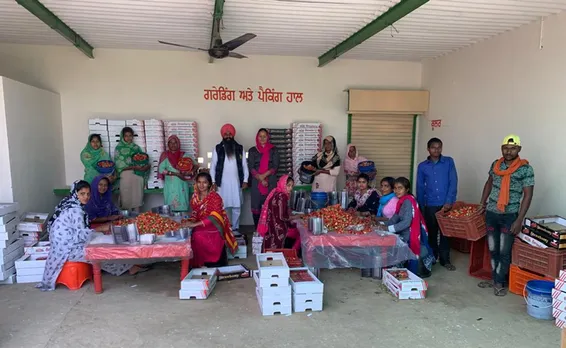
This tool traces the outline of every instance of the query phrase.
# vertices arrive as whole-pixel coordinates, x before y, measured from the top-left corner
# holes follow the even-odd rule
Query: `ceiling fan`
[[[159,40],[158,43],[169,45],[186,48],[202,51],[208,52],[209,56],[212,58],[220,59],[228,57],[242,59],[247,57],[241,54],[232,51],[252,39],[258,35],[251,33],[247,33],[225,43],[223,43],[218,30],[216,36],[212,39],[212,47],[208,49],[201,48],[188,46]]]

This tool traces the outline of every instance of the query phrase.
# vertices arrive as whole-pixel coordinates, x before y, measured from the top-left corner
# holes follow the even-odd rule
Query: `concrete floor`
[[[432,347],[437,348],[452,347],[559,347],[560,330],[549,321],[538,321],[526,315],[524,299],[511,293],[505,298],[496,298],[491,290],[477,288],[477,280],[467,275],[467,255],[455,253],[453,257],[457,272],[449,272],[437,265],[429,281],[428,299],[415,301],[398,301],[383,288],[379,281],[359,277],[359,270],[322,270],[320,278],[325,284],[324,311],[312,313],[295,313],[290,316],[261,317],[256,299],[253,279],[243,279],[218,283],[208,300],[179,301],[178,297],[179,281],[179,263],[161,263],[149,272],[135,276],[104,276],[105,292],[100,295],[94,294],[92,283],[75,292],[60,287],[55,292],[42,293],[30,284],[0,286],[0,348],[69,347],[286,347]],[[251,257],[245,262],[253,268],[254,262]]]

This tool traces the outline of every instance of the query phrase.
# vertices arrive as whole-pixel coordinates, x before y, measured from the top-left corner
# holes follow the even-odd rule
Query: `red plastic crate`
[[[549,277],[558,278],[560,270],[566,269],[566,250],[559,250],[552,248],[538,248],[530,245],[517,238],[516,239],[513,246],[512,257],[512,263],[525,270],[543,275]]]
[[[485,280],[491,280],[492,278],[491,259],[487,242],[487,238],[485,236],[479,240],[471,243],[471,248],[469,266],[469,275],[473,277]]]
[[[448,216],[448,213],[444,213],[443,211],[436,212],[436,217],[440,228],[444,236],[464,239],[472,241],[478,241],[487,234],[485,219],[485,215],[477,212],[469,216],[453,218]],[[452,210],[456,210],[468,206],[475,208],[479,208],[479,205],[475,204],[470,204],[458,201],[453,206]]]
[[[553,281],[555,278],[548,277],[524,270],[519,267],[515,265],[510,265],[509,282],[509,291],[514,294],[518,295],[523,296],[524,294],[525,287],[528,281],[533,280],[546,280]]]
[[[459,252],[464,253],[470,253],[471,251],[471,246],[472,242],[465,239],[457,238],[451,238],[449,239],[450,247],[453,249]]]
[[[297,253],[295,249],[267,249],[266,248],[265,253],[283,253],[283,255],[289,267],[292,268],[302,267],[303,265],[302,261],[299,257],[298,259]]]

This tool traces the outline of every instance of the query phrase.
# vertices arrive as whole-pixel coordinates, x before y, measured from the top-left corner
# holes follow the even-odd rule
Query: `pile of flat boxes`
[[[292,149],[292,159],[294,180],[296,184],[300,183],[298,171],[303,161],[311,161],[314,155],[316,155],[322,148],[322,123],[293,123],[292,126],[293,142]]]
[[[24,240],[18,235],[17,226],[20,220],[18,212],[19,207],[19,203],[5,203],[0,205],[0,284],[11,284],[15,282],[15,261],[21,257],[24,253]]]
[[[197,268],[191,270],[189,274],[181,281],[181,288],[179,291],[179,299],[183,300],[196,299],[207,299],[210,295],[216,285],[218,278],[218,268]]]
[[[149,120],[144,120],[144,126],[146,141],[147,153],[149,157],[151,167],[147,185],[148,189],[159,189],[164,187],[164,181],[158,177],[159,163],[160,156],[165,150],[165,145],[164,126],[163,121],[154,119]]]
[[[307,268],[296,268],[290,269],[284,257],[283,253],[264,253],[256,255],[256,259],[258,270],[253,273],[254,278],[256,285],[256,294],[262,315],[266,316],[279,314],[282,315],[289,315],[293,312],[322,311],[323,307],[323,296],[324,284]]]

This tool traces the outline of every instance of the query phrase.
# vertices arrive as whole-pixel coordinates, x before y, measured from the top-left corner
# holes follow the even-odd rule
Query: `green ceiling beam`
[[[401,0],[400,2],[381,15],[345,40],[329,50],[318,58],[319,62],[318,66],[322,67],[329,63],[337,58],[396,22],[429,1],[430,0]]]
[[[51,28],[69,41],[78,49],[90,58],[94,58],[93,47],[79,35],[42,4],[37,0],[16,0],[17,3],[28,10],[32,14],[49,26]]]
[[[211,33],[210,48],[213,48],[215,38],[219,37],[220,31],[220,24],[223,17],[223,13],[225,0],[215,0],[214,10],[213,15],[213,23]],[[214,59],[211,57],[209,57],[209,63],[213,63]]]

